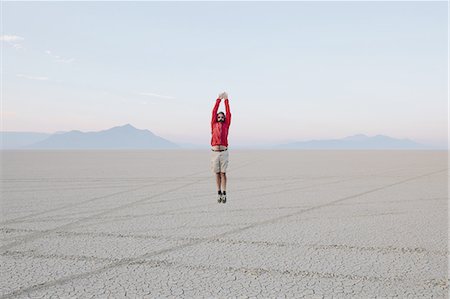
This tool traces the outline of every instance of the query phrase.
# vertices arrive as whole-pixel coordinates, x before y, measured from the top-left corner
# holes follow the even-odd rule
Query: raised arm
[[[216,121],[217,123],[217,114],[218,110],[221,100],[222,99],[218,98],[217,97],[216,102],[212,111],[211,125],[215,123]]]
[[[226,97],[224,103],[225,103],[226,111],[226,121],[228,126],[230,126],[231,122],[231,112],[230,110],[228,97]]]

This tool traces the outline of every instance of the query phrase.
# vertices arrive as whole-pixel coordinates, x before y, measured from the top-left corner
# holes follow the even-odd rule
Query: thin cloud
[[[50,79],[48,77],[38,76],[32,76],[21,74],[16,74],[17,77],[25,78],[27,79],[34,80],[38,80],[42,81]]]
[[[74,60],[74,58],[64,58],[60,56],[54,54],[49,50],[45,50],[45,53],[49,55],[50,56],[56,60],[53,61],[60,63],[72,63]]]
[[[18,42],[24,40],[24,38],[19,36],[13,35],[1,35],[0,38],[0,40],[8,42]]]
[[[157,93],[141,92],[137,92],[139,93],[135,93],[138,95],[150,97],[166,99],[175,99],[175,97],[171,96],[156,94]]]
[[[11,46],[16,49],[24,49],[23,45],[21,43],[24,39],[23,37],[15,35],[1,35],[0,38],[0,40]]]

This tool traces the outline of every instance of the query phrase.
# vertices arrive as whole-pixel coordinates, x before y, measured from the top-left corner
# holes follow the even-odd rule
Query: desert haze
[[[1,298],[56,297],[72,296],[80,298],[95,297],[227,297],[231,296],[328,298],[352,296],[357,298],[382,297],[444,298],[448,292],[447,271],[448,252],[447,233],[448,168],[446,151],[310,151],[306,150],[262,151],[231,150],[226,204],[217,204],[214,179],[209,167],[209,150],[165,151],[161,150],[113,151],[11,151],[2,151],[2,241],[1,250],[3,270],[7,270],[1,289]]]

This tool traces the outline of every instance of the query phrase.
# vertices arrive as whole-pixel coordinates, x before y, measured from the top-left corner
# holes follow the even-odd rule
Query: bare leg
[[[222,191],[226,191],[226,186],[227,180],[226,173],[220,173],[221,179]]]
[[[218,192],[220,189],[221,191],[221,175],[220,173],[216,173],[216,182]]]

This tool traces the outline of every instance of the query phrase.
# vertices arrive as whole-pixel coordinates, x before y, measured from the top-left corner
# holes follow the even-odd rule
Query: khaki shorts
[[[220,172],[225,173],[227,169],[228,165],[228,150],[224,151],[212,151],[211,156],[211,169],[214,173],[218,173]]]

